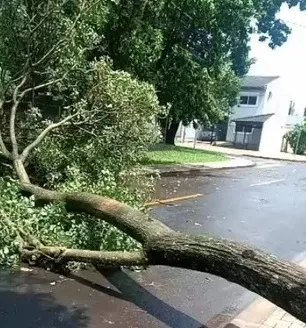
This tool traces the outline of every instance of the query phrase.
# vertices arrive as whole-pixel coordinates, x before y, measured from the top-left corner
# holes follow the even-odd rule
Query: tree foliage
[[[0,37],[1,95],[0,99],[1,109],[0,146],[5,168],[10,167],[15,170],[3,172],[3,177],[0,182],[1,194],[1,212],[4,249],[0,256],[0,264],[9,265],[16,262],[20,243],[19,229],[27,233],[33,232],[45,244],[100,250],[127,250],[138,246],[131,238],[105,222],[84,221],[85,216],[68,214],[64,207],[52,204],[42,209],[34,209],[34,201],[20,198],[17,185],[12,182],[13,176],[24,182],[34,181],[42,185],[67,191],[85,191],[109,196],[140,208],[153,187],[151,179],[146,178],[138,164],[150,143],[158,136],[154,118],[161,110],[154,88],[150,85],[135,79],[127,72],[114,70],[110,58],[103,58],[90,62],[87,57],[88,51],[94,47],[99,37],[94,28],[102,26],[108,11],[104,3],[100,1],[71,0],[41,1],[15,0],[11,2],[0,2]]]
[[[222,1],[202,0],[182,1],[165,0],[161,1],[151,0],[140,0],[136,1],[126,0],[112,2],[110,9],[110,18],[105,27],[105,36],[93,54],[97,56],[107,54],[114,60],[115,67],[127,70],[139,78],[155,85],[160,100],[163,105],[169,104],[170,109],[167,121],[169,132],[171,128],[171,123],[176,124],[181,120],[185,124],[189,123],[196,119],[204,122],[216,122],[226,114],[239,89],[239,77],[246,74],[252,61],[249,57],[249,40],[251,33],[258,33],[261,41],[268,40],[270,47],[274,48],[283,44],[290,33],[289,27],[282,21],[277,18],[277,14],[283,4],[287,3],[290,7],[300,5],[301,10],[305,10],[305,1],[292,0],[284,1],[272,0],[266,1],[230,0]]]

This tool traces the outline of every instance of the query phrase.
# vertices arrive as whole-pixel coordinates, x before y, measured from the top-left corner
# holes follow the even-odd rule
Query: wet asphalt
[[[184,328],[217,327],[218,323],[228,320],[252,301],[255,295],[236,285],[219,278],[207,274],[164,267],[154,267],[142,272],[124,271],[99,273],[91,271],[84,271],[73,277],[65,277],[35,269],[29,272],[0,273],[0,328],[32,328],[36,327],[49,328],[80,328],[123,327]],[[306,246],[306,164],[259,160],[256,167],[252,168],[211,171],[200,176],[168,177],[160,181],[156,196],[161,199],[199,193],[203,196],[192,199],[154,207],[151,210],[152,215],[159,218],[173,228],[183,232],[198,234],[205,232],[245,242],[287,259],[299,259],[305,256]]]

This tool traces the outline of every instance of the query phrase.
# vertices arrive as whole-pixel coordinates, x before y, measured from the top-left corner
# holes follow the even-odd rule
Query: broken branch
[[[21,255],[23,260],[30,261],[34,258],[38,259],[42,256],[46,256],[53,259],[57,263],[66,263],[71,261],[75,262],[90,263],[105,267],[119,268],[123,266],[144,266],[148,264],[148,261],[145,256],[143,252],[139,251],[133,252],[122,252],[116,251],[112,252],[104,251],[78,250],[80,249],[69,249],[58,247],[40,247],[42,248],[31,250],[23,249]]]
[[[16,136],[15,127],[16,113],[20,102],[22,98],[18,97],[18,94],[21,87],[25,84],[27,80],[27,76],[24,76],[21,81],[15,88],[13,95],[13,105],[11,109],[10,120],[10,136],[12,147],[12,155],[15,159],[18,155],[18,146]]]
[[[150,239],[157,236],[161,237],[166,234],[172,231],[171,229],[159,221],[155,220],[131,207],[112,199],[87,193],[63,193],[52,191],[30,184],[24,184],[24,183],[19,186],[24,195],[34,195],[37,203],[44,204],[52,202],[60,202],[65,203],[67,210],[71,212],[80,212],[88,214],[108,222],[129,235],[141,243],[145,243]]]
[[[28,92],[40,90],[41,89],[50,86],[63,80],[68,74],[68,71],[63,77],[58,79],[54,80],[38,85],[37,86],[25,89],[20,95],[20,100],[23,99],[23,98]]]
[[[2,135],[2,127],[3,111],[3,101],[0,101],[0,113],[1,117],[0,128],[0,149],[4,157],[7,157],[5,158],[10,159],[10,153],[4,143],[4,141]]]
[[[38,146],[51,131],[63,125],[74,118],[75,117],[81,113],[78,112],[74,114],[68,116],[62,120],[56,123],[51,124],[41,132],[37,138],[29,145],[25,148],[20,156],[21,162],[24,163],[27,158],[32,150]]]
[[[209,235],[199,236],[188,236],[174,231],[162,223],[128,206],[114,200],[99,196],[85,193],[62,193],[47,190],[28,184],[21,184],[21,190],[28,195],[34,195],[37,201],[46,203],[54,201],[65,203],[68,211],[85,213],[106,221],[120,229],[143,244],[143,255],[148,265],[164,265],[189,269],[213,274],[238,284],[266,298],[301,320],[306,322],[306,314],[305,310],[306,300],[306,271],[296,264],[282,260],[264,252],[230,240],[214,237]]]

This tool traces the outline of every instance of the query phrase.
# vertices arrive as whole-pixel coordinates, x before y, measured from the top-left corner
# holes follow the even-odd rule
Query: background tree
[[[185,125],[197,119],[205,124],[210,122],[214,123],[223,118],[235,99],[239,88],[239,78],[246,74],[251,62],[249,58],[249,38],[252,33],[258,33],[262,41],[267,40],[272,48],[280,46],[286,41],[290,31],[289,27],[276,16],[282,5],[286,3],[291,7],[299,4],[301,9],[305,10],[305,1],[291,0],[285,1],[271,0],[267,1],[257,0],[251,2],[247,0],[206,1],[200,0],[182,1],[165,0],[161,1],[151,0],[140,0],[136,1],[122,0],[117,2],[113,2],[110,8],[110,17],[105,28],[105,38],[94,51],[93,56],[109,55],[114,61],[115,67],[131,72],[134,76],[153,84],[157,91],[159,99],[162,105],[169,105],[170,110],[167,119],[161,122],[166,130],[166,141],[174,144],[174,136],[181,120]]]

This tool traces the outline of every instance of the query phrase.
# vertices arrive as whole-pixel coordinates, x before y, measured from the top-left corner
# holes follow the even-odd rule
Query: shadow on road
[[[176,309],[163,301],[144,288],[126,273],[123,271],[101,271],[101,274],[116,288],[121,292],[119,292],[92,282],[85,278],[73,275],[73,279],[89,287],[99,291],[107,295],[121,299],[133,303],[140,308],[168,326],[174,328],[207,328],[203,324],[186,314]],[[183,297],[181,302],[184,302]]]
[[[47,328],[87,328],[89,319],[81,308],[66,307],[58,303],[50,293],[45,291],[39,292],[37,289],[41,282],[46,287],[46,280],[40,280],[36,277],[29,276],[20,278],[21,274],[6,274],[1,271],[0,296],[0,327],[21,328],[19,327],[28,328],[40,327]]]

